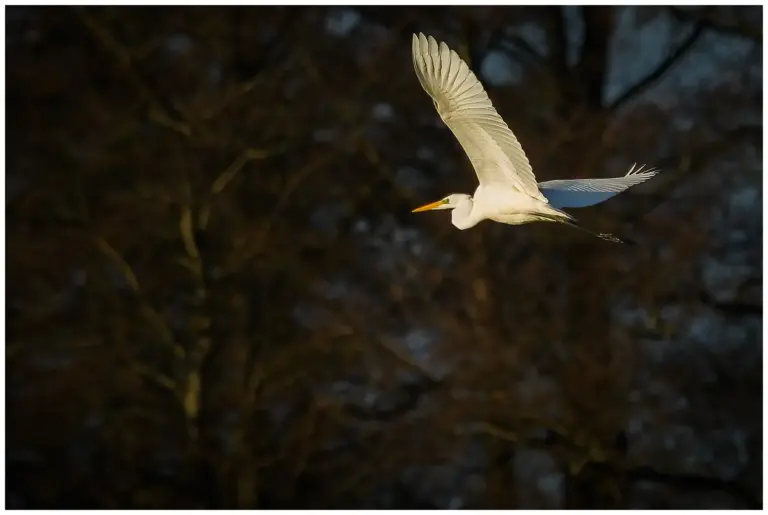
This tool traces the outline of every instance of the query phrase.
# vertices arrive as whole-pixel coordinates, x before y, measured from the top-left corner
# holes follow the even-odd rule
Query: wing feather
[[[552,206],[558,208],[575,208],[591,206],[602,202],[633,186],[646,181],[658,173],[657,169],[651,168],[644,171],[644,166],[636,168],[634,164],[627,174],[623,177],[590,179],[562,180],[556,180],[539,183],[539,188]]]
[[[463,60],[443,42],[439,43],[432,37],[427,38],[421,33],[413,36],[412,53],[414,66],[419,82],[432,99],[442,120],[451,130],[467,154],[482,184],[494,183],[513,188],[530,196],[546,202],[546,198],[541,193],[526,155],[517,139],[502,118],[498,115],[482,85]]]

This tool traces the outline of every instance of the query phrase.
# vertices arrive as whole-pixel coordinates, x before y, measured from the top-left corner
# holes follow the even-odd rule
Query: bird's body
[[[421,85],[432,99],[441,118],[454,134],[470,159],[480,183],[474,195],[454,194],[414,210],[414,212],[441,209],[453,209],[452,222],[459,229],[468,229],[487,219],[511,225],[517,225],[540,221],[565,223],[610,241],[622,241],[610,234],[594,233],[578,225],[576,219],[559,208],[584,207],[599,203],[636,184],[643,182],[657,173],[654,169],[644,170],[633,166],[626,176],[606,179],[557,180],[537,183],[529,162],[519,142],[495,109],[479,81],[460,57],[443,43],[438,44],[433,38],[420,34],[413,36],[412,52],[415,71]]]
[[[496,188],[480,185],[476,190],[473,196],[465,195],[458,202],[452,213],[453,224],[460,229],[468,229],[487,219],[510,225],[519,225],[532,222],[548,220],[553,217],[564,216],[563,212],[553,208],[547,203],[511,189]]]

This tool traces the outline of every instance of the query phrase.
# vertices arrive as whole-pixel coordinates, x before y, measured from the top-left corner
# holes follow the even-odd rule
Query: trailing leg
[[[583,226],[578,222],[574,219],[570,218],[572,219],[560,220],[560,221],[565,224],[592,235],[604,240],[613,242],[617,243],[621,243],[633,246],[637,244],[634,241],[625,239],[625,240],[619,238],[609,233],[598,233],[591,230]]]

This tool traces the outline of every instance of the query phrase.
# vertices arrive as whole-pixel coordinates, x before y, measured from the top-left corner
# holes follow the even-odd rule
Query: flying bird
[[[539,221],[563,223],[608,241],[623,242],[610,233],[597,233],[585,228],[572,216],[559,208],[579,208],[598,204],[633,186],[641,183],[656,175],[658,169],[632,166],[625,176],[612,178],[555,180],[538,183],[524,151],[515,136],[493,106],[482,85],[464,61],[443,42],[439,43],[431,36],[427,37],[420,33],[412,38],[412,54],[415,71],[421,85],[431,98],[442,120],[453,133],[468,156],[479,180],[479,185],[473,195],[454,193],[442,199],[417,208],[413,212],[452,209],[452,224],[461,230],[468,229],[487,219],[511,225],[518,225]]]

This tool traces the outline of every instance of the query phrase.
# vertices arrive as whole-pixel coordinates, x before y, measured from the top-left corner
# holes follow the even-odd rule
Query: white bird
[[[502,118],[498,115],[482,85],[464,61],[443,42],[439,43],[432,37],[427,38],[421,33],[412,37],[412,54],[415,71],[421,85],[430,96],[441,118],[458,140],[468,156],[479,179],[479,184],[473,196],[465,194],[452,194],[442,199],[417,208],[413,212],[452,209],[452,224],[463,231],[486,219],[513,225],[542,221],[564,223],[609,241],[623,242],[609,233],[595,233],[579,225],[574,217],[559,209],[584,207],[601,203],[632,186],[644,182],[656,174],[658,170],[632,167],[624,177],[597,179],[557,180],[537,183],[526,155],[517,139]]]

